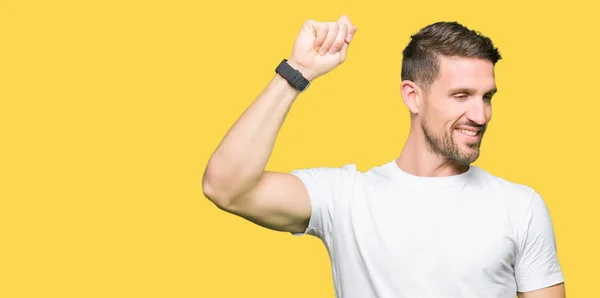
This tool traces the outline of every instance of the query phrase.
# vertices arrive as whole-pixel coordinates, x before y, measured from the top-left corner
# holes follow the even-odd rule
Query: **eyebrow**
[[[478,92],[474,89],[470,88],[457,88],[449,90],[449,93],[453,94],[456,93],[469,93],[471,94],[476,93]],[[498,90],[497,88],[493,88],[485,93],[486,94],[494,95],[494,94],[498,92]]]

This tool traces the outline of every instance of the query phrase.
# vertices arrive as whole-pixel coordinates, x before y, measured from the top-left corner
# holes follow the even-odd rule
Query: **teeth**
[[[477,135],[478,132],[477,131],[473,131],[462,129],[457,129],[462,133],[470,136],[474,136]]]

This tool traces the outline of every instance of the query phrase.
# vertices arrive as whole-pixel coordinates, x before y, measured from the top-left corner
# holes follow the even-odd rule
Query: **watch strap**
[[[305,78],[297,69],[295,69],[287,63],[288,59],[283,59],[277,67],[275,71],[283,77],[294,87],[298,90],[302,92],[310,85],[310,81]]]

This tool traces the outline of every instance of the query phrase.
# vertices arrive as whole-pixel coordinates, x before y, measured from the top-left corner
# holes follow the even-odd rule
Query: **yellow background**
[[[572,1],[549,4],[545,1],[484,2],[478,1],[209,1],[2,1],[0,7],[0,160],[0,297],[334,297],[328,254],[318,239],[270,231],[218,210],[202,195],[201,180],[206,162],[226,131],[271,79],[280,60],[288,57],[301,24],[308,18],[329,22],[346,13],[359,28],[345,64],[313,83],[294,105],[281,131],[268,166],[270,170],[289,171],[298,168],[356,163],[362,171],[398,156],[408,131],[408,115],[399,95],[400,54],[412,33],[437,20],[456,20],[493,38],[504,58],[496,68],[499,91],[494,100],[494,115],[477,164],[504,178],[533,186],[544,197],[554,221],[560,258],[567,281],[569,297],[595,297],[597,292],[600,244],[597,239],[600,229],[598,178],[598,102],[598,6],[590,1]]]

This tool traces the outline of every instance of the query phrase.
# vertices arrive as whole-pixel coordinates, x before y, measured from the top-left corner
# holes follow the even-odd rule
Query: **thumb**
[[[319,50],[325,41],[329,30],[329,27],[327,23],[323,23],[310,20],[309,20],[307,25],[311,31],[311,33],[315,39],[314,40],[313,44],[313,48],[315,51],[319,51]]]
[[[321,35],[327,36],[326,35],[326,31],[324,35],[323,33],[327,28],[323,24],[311,19],[307,19],[303,24],[302,28],[303,34],[312,39],[313,43],[313,47],[317,52],[320,47],[323,42],[324,42],[324,37],[319,40],[316,38]],[[318,40],[319,44],[316,44]],[[321,30],[321,32],[318,31]]]

